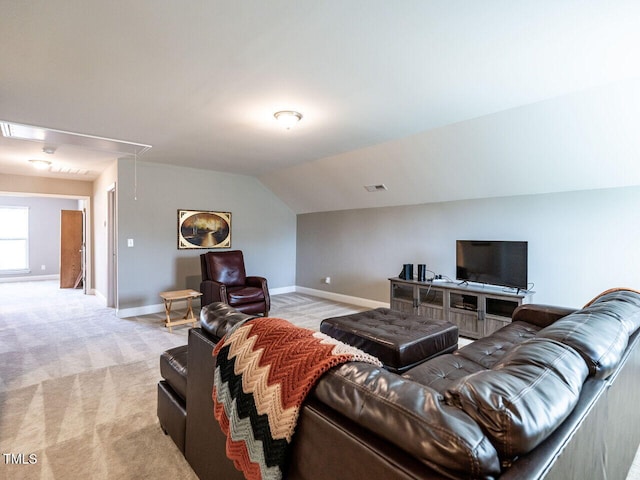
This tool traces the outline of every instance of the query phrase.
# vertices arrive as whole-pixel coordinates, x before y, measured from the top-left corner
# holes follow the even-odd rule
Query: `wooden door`
[[[82,258],[83,246],[83,212],[79,210],[61,210],[60,265],[60,288],[75,288],[82,284],[83,268]]]

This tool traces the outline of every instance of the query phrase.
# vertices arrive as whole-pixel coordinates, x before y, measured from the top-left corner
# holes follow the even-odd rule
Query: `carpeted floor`
[[[84,296],[80,290],[59,289],[55,281],[0,283],[0,454],[14,454],[0,456],[0,479],[196,479],[195,475],[171,440],[161,432],[156,415],[156,385],[159,379],[159,354],[168,348],[186,343],[188,326],[174,328],[172,334],[165,328],[163,314],[121,319],[92,296]],[[360,311],[364,309],[297,294],[273,296],[271,315],[288,319],[302,326],[317,329],[322,318]]]
[[[156,385],[159,378],[158,356],[168,348],[186,343],[188,327],[176,327],[171,334],[163,325],[163,314],[121,319],[92,296],[84,296],[80,290],[59,289],[56,282],[0,283],[0,455],[0,479],[196,479],[195,475],[171,440],[161,432],[156,415]],[[287,319],[301,326],[317,330],[323,318],[356,312],[366,309],[299,294],[273,296],[271,315]],[[627,480],[640,480],[640,455],[637,456]]]

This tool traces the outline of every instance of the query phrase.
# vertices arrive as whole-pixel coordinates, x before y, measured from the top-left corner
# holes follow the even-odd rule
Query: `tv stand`
[[[521,290],[507,291],[502,287],[487,285],[462,284],[451,282],[421,282],[413,280],[404,280],[396,277],[390,279],[390,308],[396,310],[437,319],[447,320],[457,325],[461,335],[472,338],[480,338],[490,334],[511,322],[512,313],[520,305],[531,302],[534,292]]]

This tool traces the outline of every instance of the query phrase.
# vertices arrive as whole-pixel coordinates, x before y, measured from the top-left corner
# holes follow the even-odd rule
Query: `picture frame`
[[[210,249],[231,248],[231,212],[206,211],[196,210],[178,210],[178,216],[177,237],[178,249]]]

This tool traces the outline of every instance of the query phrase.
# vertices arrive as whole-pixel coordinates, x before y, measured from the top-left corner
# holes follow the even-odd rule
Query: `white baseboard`
[[[369,299],[330,292],[299,286],[289,286],[270,289],[270,295],[276,295],[295,292],[327,299],[338,302],[370,308],[376,308],[380,307],[389,308],[389,303],[382,302]],[[164,313],[164,304],[155,304],[131,308],[117,309],[116,312],[117,317],[124,318],[160,313]],[[96,295],[100,296],[96,291]]]
[[[94,295],[105,307],[107,303],[106,297],[102,294],[102,293],[95,289],[90,290],[90,294]]]
[[[154,305],[147,305],[139,307],[120,309],[116,310],[116,315],[120,318],[124,318],[159,313],[165,313],[164,304],[156,304]],[[296,286],[287,286],[289,287],[284,287],[269,289],[270,295],[276,295],[295,292]],[[106,305],[106,298],[105,303]]]
[[[125,318],[145,315],[157,313],[164,313],[165,309],[163,304],[156,304],[152,305],[147,305],[139,307],[128,308],[120,309],[116,309],[116,316],[120,318]]]
[[[19,276],[11,277],[13,276],[3,277],[0,278],[0,283],[23,282],[33,281],[37,281],[54,280],[59,279],[59,274],[51,274],[53,275],[23,276]]]
[[[389,308],[389,303],[372,300],[359,297],[351,296],[320,290],[304,287],[296,286],[295,289],[296,292],[310,295],[338,302],[371,308],[377,308],[381,307],[385,308]]]
[[[296,291],[296,286],[289,286],[285,287],[282,287],[270,289],[269,290],[270,295],[277,295],[281,294],[292,293]]]

